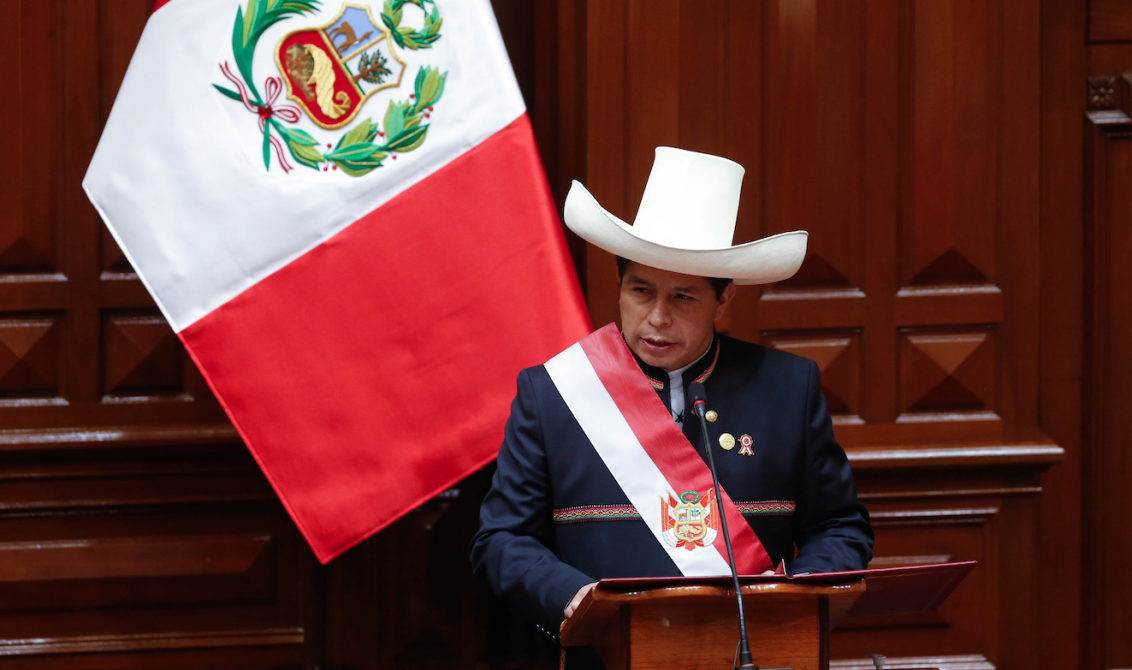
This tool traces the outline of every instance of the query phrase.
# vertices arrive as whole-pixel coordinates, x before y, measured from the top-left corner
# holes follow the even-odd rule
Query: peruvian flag
[[[145,29],[83,184],[93,203],[207,380],[319,559],[326,562],[489,462],[497,452],[519,369],[542,362],[589,332],[591,328],[521,98],[488,0],[173,0],[159,3]]]

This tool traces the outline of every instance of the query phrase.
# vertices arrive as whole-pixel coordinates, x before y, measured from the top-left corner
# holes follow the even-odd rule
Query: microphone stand
[[[739,649],[739,660],[735,670],[759,670],[758,666],[754,664],[748,640],[741,589],[732,547],[727,526],[726,517],[722,509],[722,505],[717,505],[731,569],[738,606],[741,638]],[[706,407],[706,391],[702,383],[696,382],[690,386],[694,409],[700,420],[707,458],[718,500],[721,493],[712,451],[712,447],[705,417]]]

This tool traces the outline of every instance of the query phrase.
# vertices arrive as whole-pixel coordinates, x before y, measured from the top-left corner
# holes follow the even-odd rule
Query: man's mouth
[[[647,351],[656,354],[661,354],[666,353],[677,345],[673,342],[663,338],[647,336],[640,338]]]

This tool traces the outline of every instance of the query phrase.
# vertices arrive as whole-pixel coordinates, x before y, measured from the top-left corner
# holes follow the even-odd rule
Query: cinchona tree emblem
[[[227,60],[219,65],[222,73],[232,87],[214,83],[215,88],[253,113],[263,138],[264,167],[271,170],[272,154],[285,173],[295,168],[286,157],[287,152],[296,163],[317,170],[339,169],[351,176],[362,176],[381,166],[386,159],[416,149],[426,141],[429,126],[425,122],[442,95],[447,74],[429,66],[420,66],[413,81],[414,90],[407,100],[390,101],[379,126],[372,117],[360,118],[366,100],[380,91],[401,86],[408,65],[397,50],[428,50],[440,37],[441,18],[434,0],[392,0],[385,2],[378,21],[367,5],[345,3],[330,24],[297,28],[284,36],[273,50],[279,75],[265,78],[262,95],[256,85],[251,66],[260,36],[272,25],[294,16],[307,16],[319,10],[320,0],[248,0],[247,5],[237,9],[232,38],[235,72]],[[294,126],[303,114],[324,131],[341,131],[328,142]],[[424,14],[424,24],[418,28],[402,25],[404,5],[416,5]],[[285,89],[292,104],[278,102]]]

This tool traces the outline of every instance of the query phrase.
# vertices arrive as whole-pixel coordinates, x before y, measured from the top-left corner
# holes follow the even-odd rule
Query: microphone
[[[737,670],[759,670],[758,666],[754,664],[748,640],[741,589],[736,567],[733,550],[728,531],[726,517],[720,504],[719,514],[726,547],[731,568],[738,605],[740,628],[740,638]],[[711,443],[705,418],[706,406],[706,389],[701,382],[694,382],[689,386],[694,410],[699,417],[709,466],[718,501],[721,492],[715,467]]]

